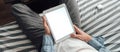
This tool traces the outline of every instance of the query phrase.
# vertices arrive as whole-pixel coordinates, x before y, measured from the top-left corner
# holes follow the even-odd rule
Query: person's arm
[[[99,36],[100,37],[94,37],[89,41],[88,42],[89,46],[90,45],[100,52],[110,52],[110,50],[106,49],[106,47],[104,45],[104,38]]]
[[[111,52],[109,50],[105,48],[104,43],[104,39],[101,37],[94,37],[94,38],[83,31],[76,26],[74,25],[76,33],[77,34],[72,34],[71,37],[76,38],[82,40],[86,42],[100,52]]]
[[[42,17],[43,21],[43,25],[45,29],[45,35],[43,35],[43,40],[41,52],[55,52],[54,48],[53,41],[50,30],[47,23],[46,18],[45,16]]]

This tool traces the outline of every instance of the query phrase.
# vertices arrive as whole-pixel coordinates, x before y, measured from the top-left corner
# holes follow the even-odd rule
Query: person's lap
[[[84,41],[77,39],[73,38],[69,38],[57,44],[55,44],[55,48],[56,52],[89,52],[87,51],[92,52],[99,52],[97,50]]]

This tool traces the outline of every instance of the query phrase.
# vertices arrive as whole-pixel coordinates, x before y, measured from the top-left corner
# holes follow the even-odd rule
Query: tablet
[[[62,4],[57,6],[44,11],[43,13],[46,17],[48,25],[49,26],[53,37],[55,42],[56,43],[60,42],[70,37],[70,34],[75,33],[72,21],[71,20],[70,16],[68,12],[67,8],[65,4]]]

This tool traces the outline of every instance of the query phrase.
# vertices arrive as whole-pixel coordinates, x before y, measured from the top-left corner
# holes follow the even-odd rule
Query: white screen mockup
[[[56,9],[46,13],[45,14],[48,24],[52,33],[54,40],[57,41],[64,37],[69,35],[75,32],[74,31],[73,25],[67,10],[65,7],[61,7],[61,8]]]

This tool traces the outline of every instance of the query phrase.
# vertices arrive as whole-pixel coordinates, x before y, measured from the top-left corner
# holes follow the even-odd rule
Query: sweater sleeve
[[[44,35],[43,38],[43,42],[41,52],[55,52],[54,48],[53,41],[52,37],[49,35]]]
[[[100,52],[112,52],[110,50],[106,49],[106,47],[104,45],[104,38],[102,37],[95,37],[91,39],[88,43],[88,44],[92,46],[97,50]]]

